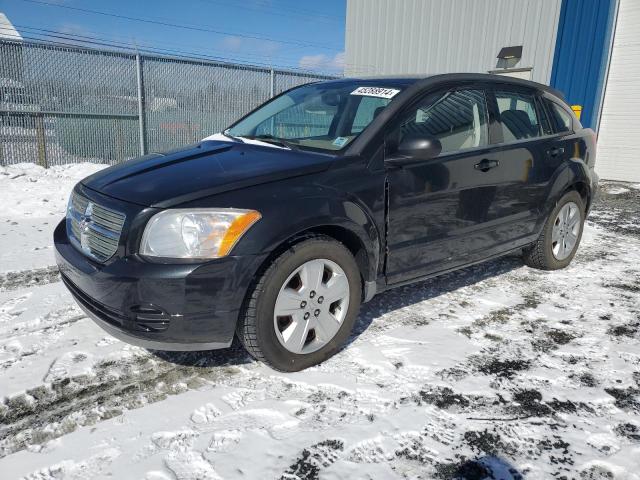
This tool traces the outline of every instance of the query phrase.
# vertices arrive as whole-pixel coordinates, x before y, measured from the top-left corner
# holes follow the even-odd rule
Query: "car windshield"
[[[276,144],[294,149],[298,148],[325,151],[337,151],[346,148],[384,109],[400,91],[400,87],[389,88],[384,85],[370,85],[355,81],[353,82],[329,82],[306,85],[292,90],[268,102],[224,132],[228,136],[240,139],[255,139]]]

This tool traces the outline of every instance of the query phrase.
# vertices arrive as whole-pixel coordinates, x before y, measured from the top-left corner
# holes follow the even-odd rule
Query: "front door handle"
[[[474,168],[483,172],[486,172],[493,168],[499,166],[499,160],[483,159],[478,163],[474,165]]]
[[[563,154],[565,150],[564,149],[563,147],[555,147],[547,151],[548,155],[552,157],[555,157]]]

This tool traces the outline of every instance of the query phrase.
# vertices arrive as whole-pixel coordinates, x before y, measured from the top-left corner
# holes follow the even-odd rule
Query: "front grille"
[[[122,230],[125,220],[125,215],[96,203],[73,191],[67,214],[67,232],[74,246],[90,257],[100,262],[104,262],[113,256],[117,250]]]

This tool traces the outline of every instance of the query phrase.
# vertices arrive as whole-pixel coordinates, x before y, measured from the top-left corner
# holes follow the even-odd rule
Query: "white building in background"
[[[347,76],[418,74],[460,72],[486,72],[512,75],[551,85],[563,92],[570,104],[582,106],[581,122],[598,131],[598,153],[597,170],[602,178],[640,182],[640,148],[636,142],[640,135],[640,0],[347,0],[345,71]]]
[[[12,109],[15,105],[15,93],[22,91],[24,87],[20,80],[22,79],[22,58],[19,54],[9,58],[2,55],[0,58],[0,110]],[[0,41],[22,42],[23,38],[8,19],[4,13],[0,12]],[[22,45],[18,45],[16,48],[18,53]]]
[[[360,74],[364,73],[387,74],[402,73],[411,74],[461,72],[465,71],[486,72],[497,68],[497,55],[503,47],[524,45],[519,67],[531,68],[531,79],[548,84],[551,74],[553,54],[562,0],[406,0],[347,0],[346,61],[346,74]]]
[[[18,41],[22,41],[22,37],[9,20],[4,13],[0,12],[0,39],[14,40]]]

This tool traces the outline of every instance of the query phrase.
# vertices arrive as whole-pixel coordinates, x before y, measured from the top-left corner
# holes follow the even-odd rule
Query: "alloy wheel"
[[[579,208],[577,204],[573,202],[568,202],[559,211],[552,228],[552,251],[555,258],[560,261],[564,260],[570,256],[574,249],[577,243],[581,226],[581,216]]]
[[[280,343],[289,351],[296,354],[305,354],[317,351],[332,340],[340,328],[348,310],[350,293],[350,287],[346,274],[338,264],[328,259],[315,259],[306,262],[291,273],[281,288],[276,299],[274,310],[274,328]]]

